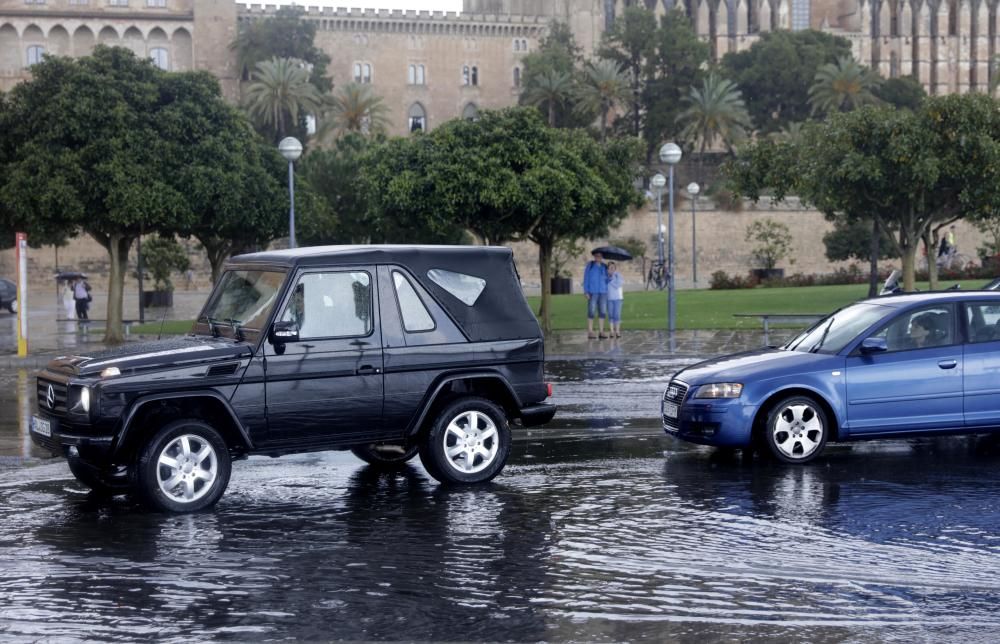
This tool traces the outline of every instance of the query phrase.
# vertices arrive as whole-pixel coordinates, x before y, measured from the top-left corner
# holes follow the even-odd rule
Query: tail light
[[[551,383],[546,383],[547,395],[547,397],[551,397],[553,394],[553,387]]]

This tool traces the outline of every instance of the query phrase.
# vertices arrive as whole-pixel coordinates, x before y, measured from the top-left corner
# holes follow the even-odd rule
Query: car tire
[[[69,455],[67,459],[69,469],[78,482],[89,488],[95,494],[101,496],[113,496],[119,494],[125,494],[129,492],[129,471],[112,472],[84,460],[77,456]]]
[[[7,310],[12,314],[17,314],[17,301],[16,299],[6,304]]]
[[[147,504],[156,510],[183,513],[194,512],[211,507],[221,498],[228,484],[231,471],[231,456],[225,440],[211,425],[196,419],[184,419],[169,423],[160,429],[141,451],[136,472],[137,492]]]
[[[498,405],[487,399],[476,397],[463,397],[449,403],[440,411],[420,447],[421,461],[428,473],[440,482],[448,484],[471,484],[487,482],[499,474],[505,465],[511,447],[511,433],[506,415]]]
[[[390,442],[378,442],[351,448],[351,452],[359,459],[375,467],[382,468],[393,468],[404,464],[415,456],[419,450],[419,444],[396,443]]]
[[[817,457],[825,447],[830,429],[829,421],[821,405],[812,398],[804,396],[793,396],[782,400],[770,410],[764,430],[764,439],[773,455],[782,462],[796,464],[808,463]]]

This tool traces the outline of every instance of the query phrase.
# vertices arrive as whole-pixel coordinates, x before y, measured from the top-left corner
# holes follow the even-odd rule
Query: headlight
[[[700,386],[695,398],[739,398],[742,391],[743,385],[739,383],[714,383]]]
[[[121,374],[119,367],[111,366],[113,367],[108,367],[103,370],[100,375],[103,378],[118,376]]]
[[[90,407],[90,389],[87,387],[82,387],[80,393],[80,405],[84,412],[89,413]]]

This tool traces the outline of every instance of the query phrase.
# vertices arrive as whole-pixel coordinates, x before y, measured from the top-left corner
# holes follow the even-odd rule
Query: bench
[[[770,324],[798,324],[814,322],[826,317],[829,314],[798,314],[776,313],[736,313],[732,317],[741,318],[757,318],[762,321],[765,345],[769,343],[769,338]]]
[[[103,331],[106,329],[106,320],[102,319],[95,319],[57,318],[56,323],[77,323],[76,333],[83,335],[85,337],[89,336],[90,330]],[[129,337],[132,326],[139,323],[134,320],[122,320],[125,336]],[[95,323],[99,323],[99,326],[91,327]]]

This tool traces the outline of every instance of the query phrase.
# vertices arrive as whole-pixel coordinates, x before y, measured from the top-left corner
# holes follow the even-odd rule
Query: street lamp
[[[281,154],[289,163],[288,175],[290,199],[289,231],[290,229],[289,248],[296,248],[295,231],[294,190],[294,162],[301,156],[303,149],[302,145],[295,137],[286,137],[279,142],[278,149]]]
[[[651,178],[651,186],[656,189],[657,205],[657,240],[658,260],[661,266],[664,260],[663,242],[664,238],[663,233],[662,215],[661,200],[662,190],[666,183],[666,178],[661,174],[658,173]]]
[[[667,268],[668,304],[668,330],[672,335],[676,328],[676,310],[674,268],[674,166],[681,160],[682,154],[681,148],[671,141],[660,148],[659,156],[661,161],[669,166],[668,225],[668,240]]]
[[[700,189],[699,185],[695,182],[691,182],[687,187],[687,191],[691,199],[692,225],[692,257],[693,283],[697,288],[697,257],[696,234],[696,202]]]

